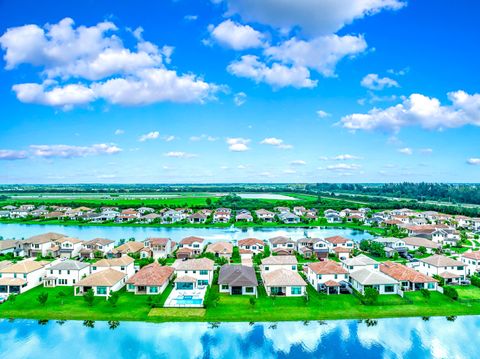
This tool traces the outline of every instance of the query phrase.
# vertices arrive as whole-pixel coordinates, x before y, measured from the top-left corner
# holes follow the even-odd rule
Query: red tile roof
[[[317,274],[347,274],[348,272],[338,263],[334,261],[330,260],[326,260],[326,261],[310,263],[309,262],[308,266],[311,270]]]
[[[137,286],[161,286],[170,279],[174,272],[174,268],[166,266],[162,266],[157,263],[153,263],[144,267],[127,281],[127,284],[133,284]]]
[[[408,281],[414,283],[420,283],[437,282],[436,280],[413,269],[401,264],[387,261],[380,265],[380,271],[389,276],[399,281]]]

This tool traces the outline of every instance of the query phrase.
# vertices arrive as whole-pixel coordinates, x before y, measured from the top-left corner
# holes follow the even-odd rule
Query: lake
[[[157,227],[146,227],[82,226],[42,225],[35,224],[31,225],[11,223],[11,224],[0,223],[0,236],[6,239],[21,239],[48,232],[56,232],[84,240],[89,240],[95,238],[106,238],[114,240],[133,238],[139,241],[149,237],[167,237],[177,241],[188,236],[196,236],[204,238],[210,242],[225,240],[234,241],[249,237],[253,237],[261,239],[268,239],[277,236],[287,236],[293,239],[298,239],[303,238],[307,235],[310,237],[326,237],[338,235],[346,237],[356,241],[372,238],[372,235],[366,232],[357,230],[337,228],[324,228],[320,227],[306,228],[291,227],[259,228],[250,228],[242,230],[235,228],[179,228]]]
[[[159,324],[127,322],[108,323],[104,322],[88,323],[73,321],[59,323],[55,321],[43,322],[28,320],[0,320],[0,352],[6,358],[36,358],[63,359],[70,356],[77,358],[229,358],[364,358],[478,358],[478,343],[480,327],[480,316],[456,317],[453,322],[441,317],[431,318],[427,321],[418,318],[384,319],[372,321],[283,322],[275,323],[172,323]]]

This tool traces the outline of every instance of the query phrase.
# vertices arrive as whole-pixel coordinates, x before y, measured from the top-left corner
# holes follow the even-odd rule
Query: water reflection
[[[260,323],[176,323],[155,324],[108,321],[110,322],[42,321],[17,320],[13,322],[6,320],[0,321],[0,353],[6,353],[13,358],[28,358],[35,357],[64,358],[66,353],[74,353],[77,358],[90,358],[95,355],[104,358],[148,358],[153,357],[176,358],[316,358],[320,357],[329,358],[353,357],[370,358],[473,358],[478,357],[478,334],[480,327],[480,317],[458,317],[454,322],[443,318],[413,318],[349,321],[323,321]]]

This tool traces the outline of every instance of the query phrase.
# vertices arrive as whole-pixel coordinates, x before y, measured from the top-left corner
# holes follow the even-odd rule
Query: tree
[[[13,303],[11,304],[15,303],[16,297],[16,295],[14,294],[10,294],[8,297],[8,302]]]
[[[363,303],[366,305],[372,305],[376,303],[378,298],[379,293],[378,292],[376,289],[372,288],[366,288],[364,291],[363,299]]]
[[[429,290],[423,288],[423,289],[420,290],[421,293],[424,298],[428,300],[429,299],[430,299],[431,294]]]
[[[421,246],[418,248],[418,252],[419,252],[423,255],[427,253],[427,249],[423,246]]]
[[[62,307],[64,304],[64,299],[66,296],[65,292],[61,291],[55,296],[60,299]]]
[[[44,306],[46,303],[48,299],[48,293],[44,292],[40,293],[37,297],[37,301],[41,304],[40,305]]]
[[[453,287],[449,286],[445,286],[443,289],[444,289],[444,295],[445,295],[450,298],[454,300],[458,300],[459,296],[457,290]]]
[[[212,202],[211,198],[207,198],[206,200],[206,204],[207,206],[211,206]]]
[[[249,300],[250,305],[253,307],[255,307],[256,303],[256,301],[257,301],[255,297],[250,297]]]
[[[116,307],[117,304],[119,299],[119,295],[118,292],[114,291],[112,291],[109,296],[108,301],[112,307]]]
[[[93,306],[95,297],[92,289],[89,289],[88,291],[84,293],[83,297],[88,306]]]
[[[110,330],[115,330],[120,324],[120,322],[118,321],[108,321],[108,325]]]

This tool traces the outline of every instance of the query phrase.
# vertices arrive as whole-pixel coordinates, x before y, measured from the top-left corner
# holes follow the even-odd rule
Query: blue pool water
[[[92,322],[70,321],[65,322],[21,320],[0,320],[0,356],[4,358],[33,358],[64,359],[70,356],[80,359],[101,358],[186,358],[288,358],[354,358],[371,359],[382,358],[389,359],[400,358],[413,359],[436,358],[451,358],[466,359],[479,357],[480,316],[451,318],[409,318],[360,321],[327,321],[260,323],[165,323],[159,324],[132,322]]]
[[[180,297],[175,299],[175,302],[180,305],[201,305],[203,301],[202,299],[198,298],[194,298],[191,296],[183,296],[185,297]]]

